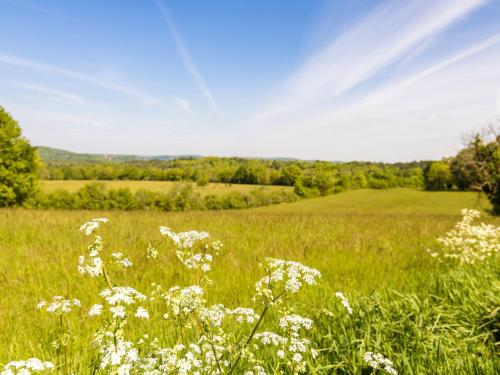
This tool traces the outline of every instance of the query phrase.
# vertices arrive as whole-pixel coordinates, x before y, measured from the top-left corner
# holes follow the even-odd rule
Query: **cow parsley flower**
[[[188,287],[182,288],[178,286],[175,286],[171,288],[166,292],[159,291],[159,295],[166,304],[168,308],[168,312],[163,316],[167,319],[173,316],[186,315],[203,306],[205,302],[204,297],[204,291],[199,285],[193,285]]]
[[[104,336],[109,338],[105,342],[101,343],[100,352],[100,362],[99,366],[101,370],[105,370],[109,373],[120,375],[130,374],[135,364],[139,359],[137,350],[134,346],[132,342],[126,341],[120,337],[116,337],[113,334]]]
[[[160,227],[160,233],[170,238],[174,243],[178,249],[176,253],[177,258],[189,269],[195,270],[199,269],[206,273],[210,271],[214,256],[218,255],[222,245],[220,241],[209,241],[210,235],[206,232],[191,231],[178,233],[173,232],[169,227]]]
[[[235,309],[229,310],[228,309],[228,314],[229,314],[233,315],[238,323],[245,323],[252,324],[256,322],[259,318],[259,315],[255,313],[254,309],[250,308],[236,307]]]
[[[364,359],[370,367],[384,371],[392,375],[397,375],[398,373],[394,368],[392,362],[381,354],[369,352],[364,354]]]
[[[123,267],[124,268],[128,268],[132,266],[133,264],[130,260],[123,255],[123,253],[119,252],[116,252],[111,254],[111,256],[115,259],[115,263]]]
[[[277,286],[280,286],[284,292],[297,293],[304,283],[308,285],[316,285],[316,279],[321,277],[321,273],[317,270],[306,266],[300,263],[293,261],[288,261],[272,258],[267,258],[265,267],[269,275],[264,277],[255,284],[256,294],[254,298],[263,300],[267,303],[272,302],[276,297]]]
[[[146,299],[146,296],[133,288],[128,286],[124,286],[122,287],[113,287],[112,290],[108,288],[102,291],[100,294],[110,305],[114,306],[122,303],[126,305],[134,304],[138,301],[142,301]]]
[[[462,220],[457,223],[454,228],[438,239],[441,246],[441,252],[444,258],[448,258],[458,260],[460,264],[472,264],[484,261],[500,252],[500,227],[483,223],[477,225],[473,225],[473,221],[480,217],[480,212],[475,210],[467,209],[463,209],[461,213],[463,216]],[[432,257],[438,257],[440,253],[427,250]]]
[[[297,334],[302,329],[308,330],[312,329],[313,323],[312,319],[305,318],[299,315],[295,314],[289,314],[291,315],[286,315],[280,318],[279,322],[279,326],[282,330],[289,331],[293,334]]]
[[[139,306],[136,311],[135,316],[135,317],[143,319],[149,319],[149,314],[147,310],[141,306]]]
[[[342,292],[336,292],[335,294],[338,299],[339,299],[341,303],[345,308],[348,312],[348,313],[352,315],[353,311],[348,300],[344,295]]]
[[[62,315],[71,312],[73,307],[81,307],[81,302],[77,299],[68,300],[61,296],[53,296],[51,303],[41,300],[37,305],[37,309],[46,311],[46,312],[57,315]]]
[[[83,275],[87,274],[91,277],[100,277],[103,273],[103,262],[100,256],[100,253],[102,249],[102,238],[99,236],[95,236],[94,242],[88,247],[88,262],[83,255],[79,257],[78,265],[78,269],[79,273]]]
[[[94,316],[101,315],[103,307],[103,305],[99,304],[94,304],[90,309],[88,313],[89,316]]]
[[[173,232],[170,228],[163,226],[159,228],[161,234],[166,236],[170,238],[175,244],[179,249],[188,249],[192,248],[197,241],[203,241],[211,236],[206,232],[199,232],[194,230],[190,231],[177,233]]]
[[[82,224],[79,230],[84,232],[88,237],[90,235],[101,225],[99,224],[104,223],[110,221],[106,218],[96,218],[86,223]]]
[[[55,367],[52,362],[44,362],[37,358],[29,358],[31,359],[16,361],[12,361],[8,363],[4,366],[3,370],[0,374],[3,375],[13,375],[17,374],[22,375],[28,375],[35,372],[52,371]]]
[[[116,306],[113,306],[109,308],[109,309],[112,314],[113,318],[125,318],[126,316],[126,310],[124,306],[120,305]]]

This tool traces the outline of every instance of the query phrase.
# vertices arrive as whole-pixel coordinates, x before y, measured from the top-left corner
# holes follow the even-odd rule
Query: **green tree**
[[[443,161],[431,162],[424,171],[424,179],[425,189],[434,191],[447,190],[451,189],[453,185],[453,178],[450,167],[449,163]]]
[[[21,204],[35,192],[37,179],[37,170],[39,165],[39,161],[36,148],[32,147],[28,141],[22,135],[20,127],[16,121],[0,105],[0,207],[7,207]]]
[[[495,215],[500,215],[500,135],[498,135],[489,143],[477,135],[472,143],[474,150],[477,167],[480,171],[481,181],[480,188],[487,196],[493,206],[492,213]]]
[[[463,190],[481,190],[481,181],[485,179],[484,173],[476,159],[476,151],[474,145],[471,144],[459,152],[452,160],[450,164],[451,171],[458,189]]]

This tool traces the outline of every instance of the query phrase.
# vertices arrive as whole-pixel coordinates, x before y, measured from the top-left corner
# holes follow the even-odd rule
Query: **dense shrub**
[[[129,188],[107,189],[104,183],[89,183],[75,193],[59,189],[49,193],[39,192],[25,203],[27,207],[40,208],[73,209],[100,210],[116,209],[129,210],[151,210],[174,211],[238,209],[271,205],[280,203],[296,201],[299,197],[294,192],[280,191],[273,191],[263,188],[257,189],[245,194],[238,192],[232,192],[221,196],[213,195],[202,196],[194,190],[192,184],[179,184],[167,193],[162,193],[140,189],[133,193]]]

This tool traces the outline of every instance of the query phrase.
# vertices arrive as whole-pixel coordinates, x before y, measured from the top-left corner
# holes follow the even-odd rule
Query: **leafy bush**
[[[249,208],[296,201],[299,197],[292,192],[280,191],[272,191],[262,188],[251,191],[247,194],[232,192],[221,196],[213,195],[202,196],[194,191],[192,184],[179,184],[167,193],[156,192],[140,189],[133,193],[128,188],[112,189],[107,189],[104,183],[89,183],[74,194],[64,190],[58,190],[48,193],[39,192],[25,203],[26,207],[41,208],[72,209],[101,210],[115,209],[130,210],[151,210],[174,211],[237,209]]]

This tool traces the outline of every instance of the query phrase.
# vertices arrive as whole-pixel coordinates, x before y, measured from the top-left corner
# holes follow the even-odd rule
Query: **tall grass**
[[[55,350],[50,347],[51,321],[37,313],[35,307],[40,297],[60,294],[71,295],[78,290],[82,303],[89,303],[99,289],[95,282],[83,283],[81,278],[75,277],[76,261],[83,248],[81,235],[75,230],[92,216],[108,216],[114,225],[102,230],[110,251],[125,250],[139,271],[124,274],[123,281],[143,290],[160,278],[168,285],[187,281],[172,252],[167,252],[156,229],[162,224],[179,230],[204,229],[224,242],[225,249],[212,276],[214,283],[213,302],[221,302],[229,306],[247,305],[260,271],[257,265],[267,256],[296,260],[320,270],[323,275],[321,287],[304,293],[294,304],[298,311],[315,313],[318,317],[314,335],[316,344],[322,351],[313,369],[320,373],[344,372],[360,374],[363,370],[362,353],[369,350],[382,353],[392,360],[402,373],[447,373],[456,368],[465,374],[476,365],[477,373],[490,373],[499,367],[490,342],[496,340],[491,320],[499,320],[495,314],[498,271],[495,267],[462,276],[451,274],[423,251],[435,245],[435,239],[453,226],[462,207],[477,207],[477,195],[465,193],[428,193],[405,190],[355,191],[333,196],[270,207],[232,212],[148,213],[142,212],[120,212],[90,213],[80,211],[0,210],[0,339],[3,344],[0,353],[0,362],[33,356],[48,358]],[[96,326],[89,321],[83,330],[76,319],[71,325],[72,331],[82,333],[74,344],[76,373],[85,373],[89,358],[88,343]],[[149,267],[145,252],[150,243],[163,250],[161,270]],[[351,301],[355,313],[349,318],[335,297],[336,290],[343,290]],[[323,307],[334,312],[335,320],[320,312]],[[165,335],[160,325],[152,333]],[[499,219],[488,219],[495,224]]]

